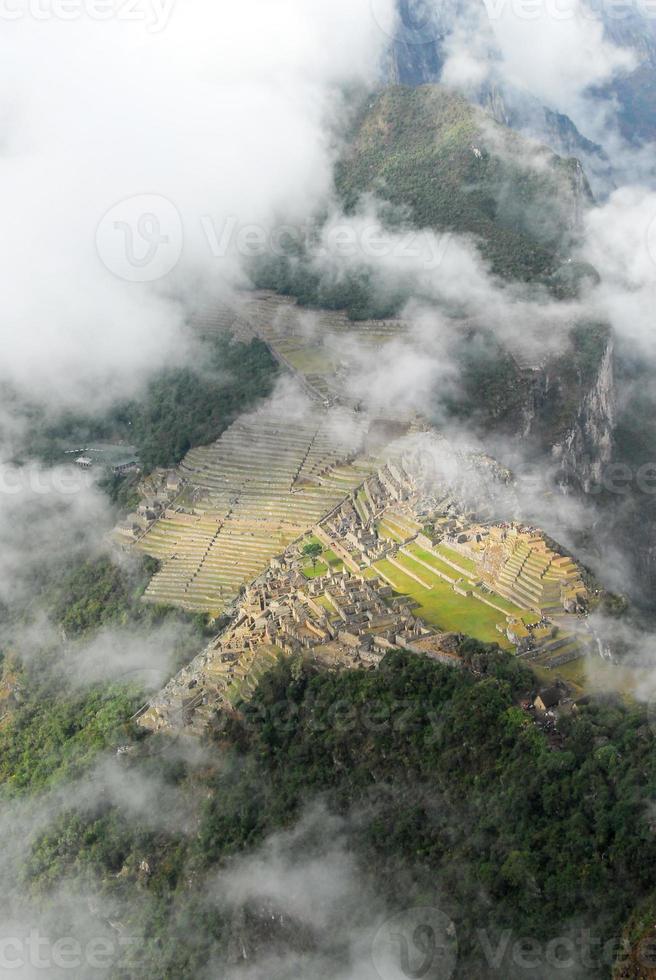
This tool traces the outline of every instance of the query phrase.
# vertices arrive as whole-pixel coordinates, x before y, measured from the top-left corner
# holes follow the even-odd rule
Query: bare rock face
[[[559,483],[585,493],[601,482],[604,469],[613,459],[613,434],[616,422],[616,390],[614,374],[614,345],[610,331],[602,329],[591,335],[592,343],[586,336],[583,329],[579,336],[579,342],[583,339],[583,348],[575,343],[571,349],[532,372],[529,395],[525,399],[521,423],[521,434],[553,461]]]
[[[566,478],[576,481],[584,492],[588,493],[593,486],[601,482],[604,468],[612,459],[613,435],[616,413],[616,399],[613,364],[613,343],[610,339],[591,386],[581,399],[580,406],[571,426],[562,439],[552,447],[552,456],[558,462],[560,470]]]

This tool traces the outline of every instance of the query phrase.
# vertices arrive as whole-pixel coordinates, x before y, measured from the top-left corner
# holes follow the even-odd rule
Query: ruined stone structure
[[[184,730],[199,734],[221,710],[233,710],[249,698],[262,674],[281,656],[308,658],[321,668],[373,669],[387,650],[399,647],[460,667],[454,631],[442,628],[440,604],[431,601],[438,588],[455,597],[461,610],[489,609],[500,634],[522,655],[547,665],[583,655],[583,648],[576,632],[586,595],[575,562],[552,551],[537,530],[510,524],[484,523],[465,517],[445,484],[434,488],[443,506],[427,513],[428,502],[412,469],[412,460],[401,444],[382,465],[339,499],[311,530],[324,549],[324,571],[315,576],[303,554],[303,540],[296,540],[270,561],[263,574],[254,578],[236,601],[229,626],[144,709],[138,721],[149,730]],[[420,518],[429,520],[430,534],[426,534]]]
[[[196,734],[201,733],[220,710],[230,710],[249,697],[263,671],[272,665],[278,655],[304,656],[325,669],[375,667],[388,649],[423,641],[421,652],[448,658],[457,666],[459,662],[441,635],[428,627],[401,601],[392,599],[392,590],[376,578],[369,580],[345,572],[307,583],[295,570],[279,571],[271,569],[262,582],[247,589],[229,628],[185,669],[179,673],[139,716],[139,724],[150,730],[184,730]]]

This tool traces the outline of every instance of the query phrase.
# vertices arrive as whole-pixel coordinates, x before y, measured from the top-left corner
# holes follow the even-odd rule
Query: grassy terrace
[[[443,562],[430,552],[425,550],[415,543],[411,543],[407,548],[408,552],[416,556],[436,570],[447,576],[452,581],[456,581],[458,577],[458,573],[450,566]],[[422,565],[418,565],[418,569],[422,569],[426,575],[428,571]]]
[[[316,602],[324,608],[328,614],[329,620],[336,621],[340,618],[336,612],[334,607],[326,595],[314,597],[314,602]]]
[[[302,546],[310,544],[319,545],[323,549],[321,554],[317,559],[314,568],[311,559],[309,559],[303,563],[302,570],[303,575],[309,580],[314,579],[327,574],[329,567],[335,574],[344,570],[344,563],[331,548],[326,548],[320,540],[314,534],[309,534],[303,539]]]
[[[516,617],[520,617],[527,622],[537,622],[539,618],[535,613],[517,605],[493,591],[487,595],[483,589],[474,587],[473,592],[486,597],[505,610],[508,614]]]
[[[481,589],[472,584],[471,589],[474,594],[482,598],[487,598],[503,609],[507,614],[522,618],[527,622],[537,622],[538,617],[534,614],[502,597],[493,592],[488,595]],[[451,567],[430,552],[413,543],[406,549],[411,553],[453,581],[458,580],[458,573]],[[425,566],[417,565],[416,571],[418,575],[422,569],[425,575],[429,573]]]
[[[392,542],[400,543],[406,540],[407,535],[405,536],[400,534],[397,526],[393,526],[384,519],[377,523],[376,528],[379,537]]]
[[[485,642],[496,642],[507,650],[513,647],[506,638],[496,630],[497,623],[505,622],[505,617],[499,612],[474,599],[470,599],[457,595],[448,584],[437,579],[432,589],[425,589],[385,559],[373,565],[374,570],[382,573],[398,594],[410,596],[418,605],[417,613],[429,624],[443,630],[461,632]],[[414,564],[418,574],[429,574],[422,566]]]
[[[466,573],[476,574],[476,565],[474,561],[463,556],[458,552],[441,543],[436,547],[436,551],[441,554],[446,558],[458,565]]]
[[[363,524],[367,524],[368,517],[367,504],[364,490],[360,489],[357,494],[354,502],[355,508]]]
[[[138,548],[161,559],[163,565],[150,582],[145,597],[147,601],[179,605],[194,611],[219,612],[232,602],[240,587],[255,577],[304,530],[308,529],[360,484],[370,467],[344,463],[348,451],[316,415],[290,429],[286,418],[259,414],[237,420],[216,443],[190,450],[180,467],[189,482],[188,492],[199,487],[199,498],[195,503],[196,515],[159,520],[139,543]],[[306,562],[310,577],[325,573],[329,564],[336,570],[340,567],[334,555],[326,557],[315,570]],[[289,492],[300,473],[299,486]],[[321,473],[321,486],[316,482]]]
[[[341,572],[344,568],[344,563],[336,554],[332,549],[325,549],[322,556],[334,572]]]

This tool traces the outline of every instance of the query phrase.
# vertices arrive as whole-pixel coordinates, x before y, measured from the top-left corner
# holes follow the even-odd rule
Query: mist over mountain
[[[625,143],[635,148],[654,140],[655,26],[649,8],[638,3],[620,9],[574,2],[565,4],[556,18],[544,6],[533,11],[508,3],[436,3],[428,0],[399,0],[397,7],[397,28],[390,45],[385,75],[392,81],[412,86],[440,81],[460,89],[472,100],[486,107],[497,120],[549,145],[560,154],[577,156],[584,164],[597,195],[605,196],[629,176],[650,180],[650,165],[629,157]],[[531,39],[531,31],[540,30],[539,52]],[[583,59],[576,58],[575,45],[580,44],[586,53]],[[571,45],[572,61],[566,57]]]
[[[656,22],[648,4],[525,3],[518,0],[259,0],[116,3],[19,5],[0,11],[0,194],[4,207],[0,384],[0,940],[0,976],[123,980],[468,980],[641,979],[655,977],[656,609],[656,189],[654,185]]]

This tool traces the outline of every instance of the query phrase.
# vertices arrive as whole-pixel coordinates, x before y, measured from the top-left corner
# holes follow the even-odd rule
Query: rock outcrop
[[[582,394],[578,410],[568,430],[552,447],[552,457],[558,462],[560,471],[571,482],[575,481],[585,493],[589,492],[591,488],[601,482],[605,466],[611,461],[616,410],[616,399],[613,364],[613,343],[610,337],[593,379],[586,393]]]

